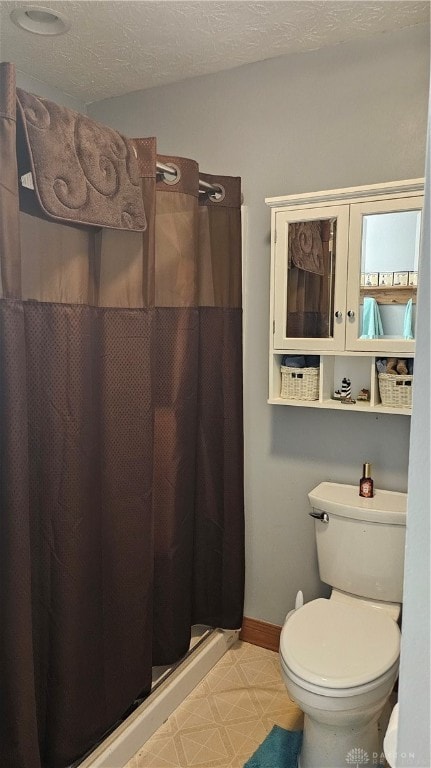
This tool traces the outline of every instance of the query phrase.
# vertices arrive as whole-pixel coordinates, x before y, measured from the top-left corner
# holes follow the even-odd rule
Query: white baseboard
[[[166,720],[177,707],[211,669],[238,638],[240,630],[214,630],[206,640],[177,667],[165,681],[111,734],[80,764],[78,768],[122,768]]]

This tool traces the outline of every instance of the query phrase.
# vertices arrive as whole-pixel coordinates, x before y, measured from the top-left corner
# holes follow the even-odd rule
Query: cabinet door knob
[[[354,318],[355,314],[356,313],[352,310],[349,310],[347,313],[347,314],[349,318]]]
[[[341,311],[337,311],[335,312],[335,316],[337,319],[341,319],[342,317],[342,313]]]

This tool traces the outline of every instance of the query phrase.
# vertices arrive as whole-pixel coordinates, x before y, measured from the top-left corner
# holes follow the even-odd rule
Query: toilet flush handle
[[[329,517],[327,513],[319,511],[313,510],[309,512],[310,516],[321,521],[325,523],[329,523]]]

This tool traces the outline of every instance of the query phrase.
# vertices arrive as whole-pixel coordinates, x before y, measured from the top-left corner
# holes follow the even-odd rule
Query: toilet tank
[[[360,498],[358,486],[322,482],[308,494],[314,512],[326,513],[327,522],[315,518],[315,530],[320,579],[334,588],[358,596],[388,602],[402,603],[407,493],[376,490],[373,499]]]

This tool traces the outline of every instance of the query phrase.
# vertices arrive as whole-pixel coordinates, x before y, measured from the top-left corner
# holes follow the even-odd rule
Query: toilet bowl
[[[291,699],[296,702],[305,714],[303,743],[299,759],[299,768],[344,768],[348,765],[377,765],[382,750],[377,727],[378,719],[391,692],[397,676],[400,644],[400,632],[397,624],[389,614],[365,605],[359,601],[355,604],[332,599],[319,598],[292,612],[287,618],[280,636],[280,659],[282,675]]]

